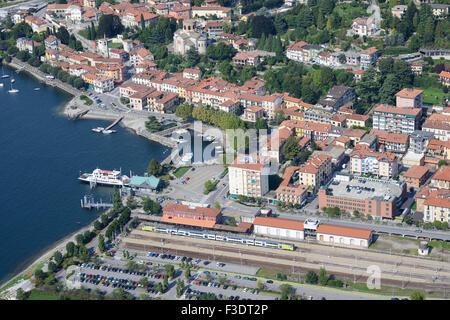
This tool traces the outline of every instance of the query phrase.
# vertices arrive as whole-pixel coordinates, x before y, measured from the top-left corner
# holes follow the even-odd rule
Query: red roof
[[[316,234],[321,233],[333,235],[351,237],[365,239],[369,239],[371,235],[372,231],[373,230],[359,228],[339,226],[335,225],[324,224],[320,224],[317,229]]]
[[[304,225],[303,221],[294,220],[278,218],[264,217],[255,217],[253,224],[256,225],[266,226],[271,227],[287,229],[303,231],[304,229]]]
[[[221,213],[220,209],[201,207],[193,207],[186,205],[172,203],[168,203],[164,208],[163,211],[179,211],[189,213],[193,213],[203,215],[216,217]]]

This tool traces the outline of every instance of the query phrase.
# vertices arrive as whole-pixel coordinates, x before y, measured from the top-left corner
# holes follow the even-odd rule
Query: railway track
[[[392,283],[398,285],[434,289],[439,288],[450,287],[450,273],[447,268],[436,271],[428,266],[420,263],[428,260],[417,259],[414,269],[407,263],[402,265],[402,261],[398,261],[393,265],[388,265],[373,257],[357,256],[356,253],[363,253],[359,250],[353,254],[340,255],[340,250],[324,250],[322,246],[317,245],[307,250],[302,249],[292,252],[277,250],[199,239],[135,230],[124,241],[127,246],[147,250],[154,249],[159,250],[164,249],[183,253],[209,259],[213,258],[236,263],[273,267],[298,272],[310,270],[317,270],[321,267],[325,267],[330,272],[337,276],[351,280],[365,281],[369,275],[366,272],[368,266],[378,264],[381,270],[383,284]],[[390,258],[399,260],[397,256],[386,255]],[[438,274],[437,280],[431,281]],[[318,252],[318,247],[322,250]]]

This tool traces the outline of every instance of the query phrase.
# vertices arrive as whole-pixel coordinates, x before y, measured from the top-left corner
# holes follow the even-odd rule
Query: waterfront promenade
[[[3,63],[15,69],[28,72],[32,76],[43,82],[44,82],[48,85],[61,89],[74,96],[78,96],[83,94],[83,92],[55,78],[55,79],[50,80],[46,78],[47,74],[41,71],[37,68],[32,66],[25,62],[23,62],[16,58],[12,58],[12,61],[8,64],[5,60]]]

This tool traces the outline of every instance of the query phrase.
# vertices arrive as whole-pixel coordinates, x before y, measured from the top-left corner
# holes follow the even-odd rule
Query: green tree
[[[25,300],[27,296],[26,292],[24,292],[22,288],[19,288],[16,292],[16,300]]]
[[[400,89],[398,80],[395,74],[388,74],[381,88],[380,87],[379,96],[380,102],[384,104],[391,105],[395,104],[395,95],[399,90]]]
[[[174,275],[175,271],[175,270],[174,266],[170,264],[166,264],[165,267],[166,275],[167,273],[168,277],[172,279]]]
[[[189,48],[189,49],[186,53],[186,62],[187,62],[189,67],[195,67],[200,61],[200,56],[198,53],[197,49],[193,46]]]
[[[281,293],[280,298],[280,300],[287,300],[289,295],[293,293],[293,289],[291,285],[287,284],[281,284],[279,288]]]
[[[103,253],[105,251],[105,247],[104,236],[100,234],[98,238],[98,248],[101,253]]]
[[[291,136],[286,141],[282,149],[285,159],[290,160],[292,160],[298,157],[300,153],[301,149],[299,142],[296,138]]]
[[[66,253],[68,257],[70,257],[74,256],[75,250],[75,244],[71,241],[66,244]]]
[[[328,276],[325,268],[320,268],[318,278],[319,285],[320,284],[324,286],[327,285],[328,280],[329,278]]]
[[[184,121],[189,120],[192,116],[192,114],[193,106],[187,103],[184,103],[176,108],[175,112],[176,116],[181,117]]]
[[[311,270],[307,272],[305,281],[308,283],[313,284],[317,284],[318,280],[318,276],[317,275],[314,271]]]
[[[105,36],[108,38],[114,37],[118,34],[121,34],[124,30],[124,28],[121,22],[119,17],[115,15],[108,14],[106,15],[102,15],[99,20],[97,32],[97,34],[101,36]]]
[[[69,33],[65,27],[60,27],[55,35],[61,42],[62,44],[69,45],[70,38],[70,34]]]
[[[163,170],[162,166],[161,165],[156,159],[152,159],[150,162],[147,170],[148,174],[157,176],[161,174]]]
[[[410,299],[413,300],[426,300],[426,297],[424,292],[422,291],[415,291],[410,295]]]
[[[58,267],[62,264],[63,260],[63,257],[60,251],[56,251],[53,256],[53,258],[55,262]]]

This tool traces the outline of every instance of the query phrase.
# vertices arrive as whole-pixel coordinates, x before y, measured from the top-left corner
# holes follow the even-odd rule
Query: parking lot
[[[190,170],[187,172],[179,179],[172,180],[169,187],[173,189],[169,194],[172,198],[185,200],[186,201],[196,202],[200,202],[204,196],[203,193],[205,182],[209,180],[218,179],[220,175],[224,170],[223,165],[207,165],[209,166],[196,167],[195,170]],[[186,177],[188,180],[186,184],[182,183],[182,181],[186,181]]]

